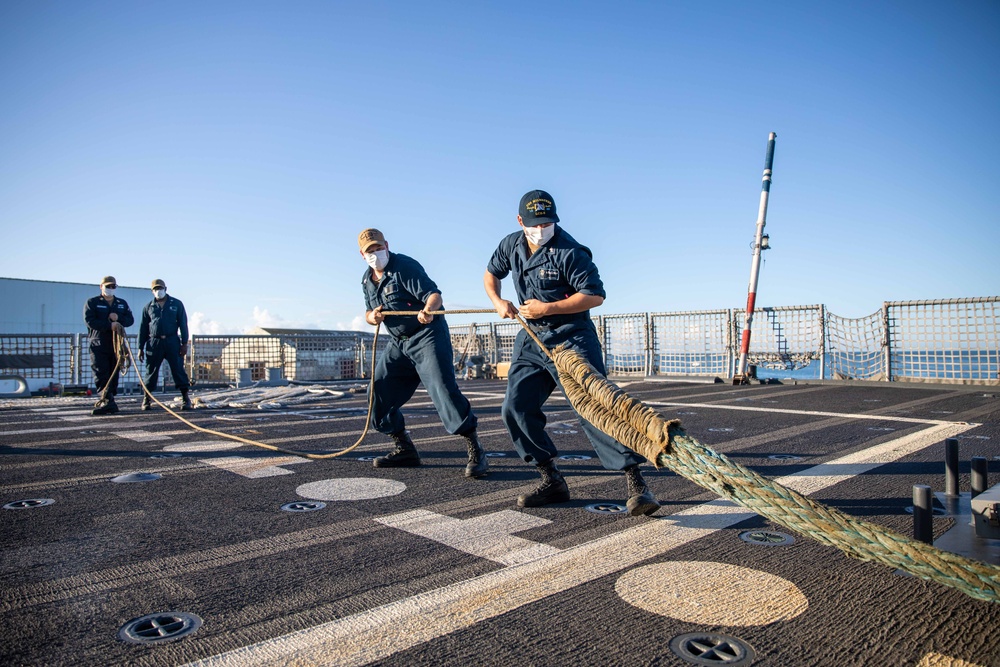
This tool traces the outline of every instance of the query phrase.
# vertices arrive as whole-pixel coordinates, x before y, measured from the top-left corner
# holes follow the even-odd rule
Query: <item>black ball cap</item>
[[[559,222],[554,200],[550,194],[542,190],[532,190],[521,198],[519,206],[519,215],[524,226],[531,227],[546,223],[555,223]]]

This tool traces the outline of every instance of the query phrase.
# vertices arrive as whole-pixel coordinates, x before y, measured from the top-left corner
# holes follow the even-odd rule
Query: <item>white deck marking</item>
[[[400,494],[407,489],[405,484],[396,480],[375,478],[337,478],[317,481],[301,485],[296,488],[296,493],[303,497],[315,500],[332,501],[346,501],[363,500],[386,497]]]
[[[106,417],[95,417],[92,413],[93,408],[81,410],[67,410],[61,411],[58,415],[59,420],[73,422],[92,421],[96,425],[103,423],[106,425]]]
[[[314,462],[310,459],[306,459],[296,456],[286,455],[262,458],[249,458],[238,456],[224,457],[208,459],[199,459],[200,463],[212,466],[252,479],[294,474],[295,473],[277,466],[294,465]],[[164,447],[163,452],[198,452],[225,451],[245,446],[241,443],[216,440],[205,440],[171,445]]]
[[[517,565],[556,554],[561,549],[513,536],[513,533],[552,523],[548,520],[512,510],[505,510],[482,516],[461,520],[424,510],[414,510],[398,514],[374,519],[379,523],[436,541],[467,553],[488,559],[506,566]]]
[[[203,440],[176,444],[165,446],[162,451],[167,452],[178,452],[182,453],[197,452],[225,451],[238,448],[243,444],[220,440]]]
[[[113,435],[137,442],[145,442],[165,440],[173,440],[170,436],[158,433],[154,433],[143,430],[137,430],[133,431],[118,431],[112,432]]]
[[[661,401],[646,401],[647,405],[658,407],[678,407],[711,409],[758,412],[767,413],[845,418],[881,421],[891,421],[920,424],[946,424],[965,423],[944,420],[928,419],[883,415],[878,415],[858,413],[845,413],[775,408],[767,408],[755,406],[743,406],[697,403],[688,403]],[[975,427],[980,424],[971,424]]]
[[[505,399],[505,393],[503,392],[471,391],[463,391],[462,394],[468,398],[472,397],[490,399]]]
[[[380,607],[205,659],[191,665],[283,665],[296,664],[363,665],[570,589],[576,586],[619,571],[734,523],[752,517],[753,513],[735,507],[727,501],[714,501],[658,521],[648,521],[637,527],[577,546],[534,561],[503,568],[491,573],[387,604]]]
[[[295,664],[364,665],[418,645],[622,570],[757,515],[726,500],[719,499],[540,558],[508,567],[329,622],[204,659],[189,665],[284,665]],[[971,424],[943,423],[921,437],[908,436],[822,464],[839,474],[816,473],[814,468],[776,480],[788,486],[808,486],[813,493],[841,480],[839,465],[885,464],[919,451],[948,432],[961,432],[975,427]]]
[[[291,471],[277,466],[313,463],[312,460],[294,456],[271,457],[259,459],[252,459],[238,456],[209,459],[199,459],[199,462],[206,464],[252,479],[295,474]]]
[[[839,458],[833,461],[817,465],[793,475],[779,478],[777,482],[803,494],[808,495],[855,476],[863,474],[881,465],[895,461],[917,451],[924,449],[972,428],[971,424],[947,423],[934,426]]]

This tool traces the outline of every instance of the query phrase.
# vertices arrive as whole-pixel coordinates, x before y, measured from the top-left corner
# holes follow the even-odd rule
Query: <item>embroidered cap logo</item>
[[[552,202],[544,199],[535,199],[528,203],[527,208],[535,213],[536,216],[543,215],[549,212],[552,207]]]

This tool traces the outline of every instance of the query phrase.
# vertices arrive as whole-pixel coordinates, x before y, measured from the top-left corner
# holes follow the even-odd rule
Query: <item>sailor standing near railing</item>
[[[184,368],[183,359],[186,355],[189,336],[188,324],[185,307],[181,301],[167,294],[167,287],[163,279],[155,279],[150,286],[154,297],[142,310],[138,342],[138,360],[145,363],[144,384],[148,392],[144,395],[141,410],[149,410],[151,406],[150,395],[157,388],[160,367],[165,359],[169,365],[174,382],[182,397],[181,411],[192,409],[189,393],[189,378]]]
[[[118,413],[119,409],[114,399],[118,389],[118,360],[114,340],[114,331],[124,335],[125,328],[134,324],[134,317],[126,301],[116,296],[117,281],[113,276],[105,276],[100,283],[101,295],[93,297],[86,302],[83,315],[88,328],[88,337],[92,367],[96,387],[100,397],[91,413],[96,416]]]
[[[372,228],[361,231],[358,238],[361,255],[369,266],[362,279],[366,308],[365,320],[372,325],[384,324],[391,340],[378,360],[373,377],[371,426],[378,431],[391,437],[396,445],[395,451],[374,460],[374,467],[415,467],[420,465],[420,457],[406,430],[401,408],[413,395],[418,385],[423,383],[447,431],[462,436],[466,441],[469,459],[464,473],[466,477],[479,478],[487,473],[488,461],[477,436],[477,417],[457,385],[453,363],[454,357],[449,330],[443,316],[428,314],[442,309],[441,292],[416,260],[402,254],[392,253],[382,232]],[[385,318],[383,309],[387,311],[419,311],[420,314]]]
[[[579,352],[603,376],[605,371],[599,339],[590,317],[590,309],[602,305],[606,293],[590,250],[561,229],[553,197],[545,191],[533,190],[521,197],[517,219],[522,229],[505,237],[492,256],[484,276],[485,289],[500,317],[514,319],[519,312],[549,349],[565,345]],[[533,492],[518,497],[518,506],[533,507],[568,501],[570,497],[568,486],[556,466],[557,448],[545,430],[546,418],[541,408],[558,384],[558,374],[554,364],[522,329],[514,341],[502,416],[516,449],[523,460],[536,465],[543,480]],[[633,516],[653,514],[660,506],[641,476],[639,466],[645,459],[581,418],[584,431],[606,469],[625,472],[628,493],[627,510]],[[520,309],[501,297],[501,279],[512,275]]]

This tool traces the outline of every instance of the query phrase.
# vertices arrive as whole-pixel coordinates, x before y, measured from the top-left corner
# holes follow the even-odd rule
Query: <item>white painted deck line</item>
[[[868,472],[882,465],[896,461],[908,455],[939,443],[948,438],[953,437],[974,427],[968,424],[952,423],[937,425],[855,453],[846,455],[835,460],[814,466],[793,475],[777,478],[775,481],[806,496],[848,479]]]
[[[845,413],[774,408],[768,408],[753,406],[743,406],[712,404],[653,401],[645,401],[647,405],[658,407],[677,407],[743,411],[810,416],[815,416],[880,421],[890,421],[919,424],[965,424],[971,426],[979,426],[980,424],[942,420],[855,413]]]
[[[119,437],[137,442],[144,442],[166,440],[173,440],[170,436],[164,434],[154,433],[143,430],[137,430],[133,431],[117,431],[112,434]]]
[[[373,609],[194,662],[188,666],[226,666],[310,664],[337,665],[364,665],[481,622],[632,566],[750,518],[754,513],[720,499],[656,520],[522,564],[506,567],[482,576],[393,602]],[[897,460],[938,441],[944,432],[960,432],[974,427],[970,424],[949,423],[925,431],[923,437],[908,436],[831,461],[826,466],[865,464],[875,466]],[[786,485],[803,484],[813,493],[844,479],[841,475],[810,474],[811,469],[778,480]]]

